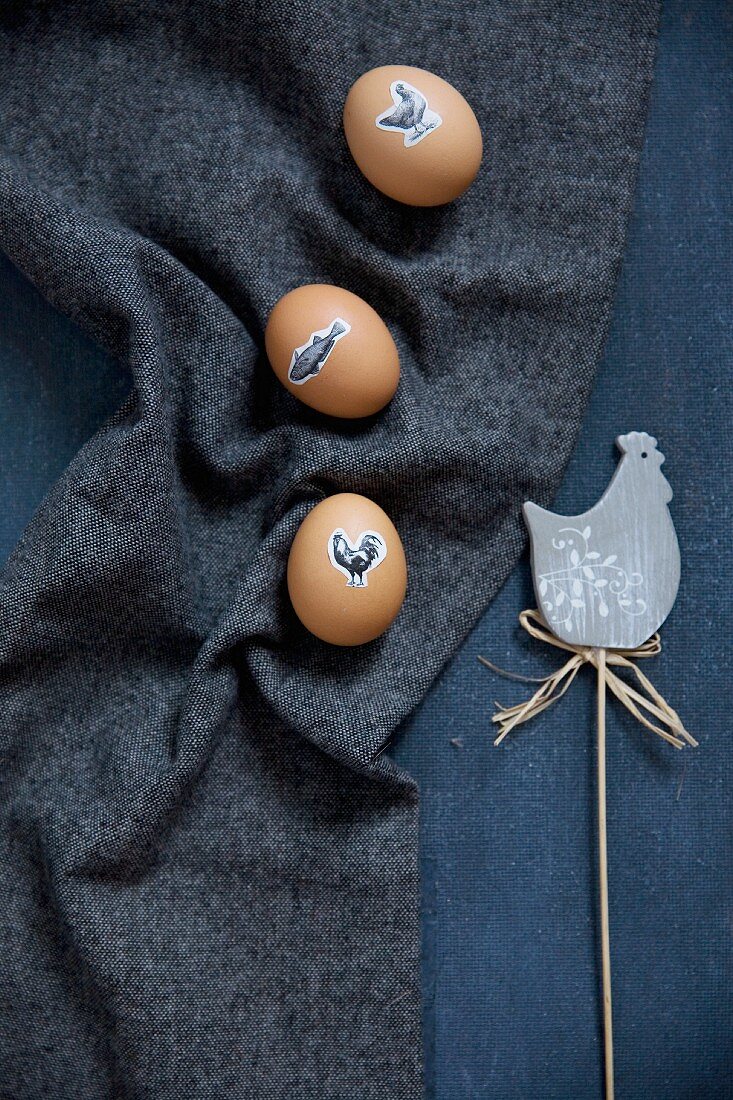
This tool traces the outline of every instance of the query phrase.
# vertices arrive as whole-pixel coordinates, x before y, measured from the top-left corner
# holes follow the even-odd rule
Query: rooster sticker
[[[383,536],[374,531],[366,531],[361,533],[356,541],[356,547],[351,545],[343,529],[339,528],[333,531],[328,541],[328,553],[331,564],[347,577],[347,587],[364,588],[368,586],[368,573],[377,567],[386,557],[387,547]]]
[[[294,350],[289,366],[288,377],[291,382],[297,385],[302,385],[318,375],[332,352],[337,342],[348,334],[351,330],[351,326],[341,318],[337,316],[329,326],[323,329],[314,331],[309,337],[307,342]]]
[[[404,146],[410,147],[415,145],[443,123],[439,114],[428,107],[427,99],[413,86],[403,79],[391,83],[390,90],[394,105],[386,109],[374,120],[378,128],[402,133],[404,137]]]

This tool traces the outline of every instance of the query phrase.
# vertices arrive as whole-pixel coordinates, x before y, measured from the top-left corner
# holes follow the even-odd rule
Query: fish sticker
[[[442,124],[442,117],[428,107],[427,100],[418,89],[404,80],[395,80],[389,88],[394,104],[378,115],[375,121],[377,128],[399,132],[404,135],[404,145],[411,148]]]
[[[377,568],[385,558],[387,553],[387,545],[383,536],[376,531],[363,531],[356,541],[356,546],[351,545],[343,529],[338,528],[329,536],[327,549],[331,564],[347,578],[347,587],[364,588],[368,586],[368,573]]]
[[[349,323],[337,316],[328,327],[312,332],[307,342],[294,350],[288,370],[288,378],[294,385],[303,385],[319,374],[338,341],[346,336],[351,330]]]

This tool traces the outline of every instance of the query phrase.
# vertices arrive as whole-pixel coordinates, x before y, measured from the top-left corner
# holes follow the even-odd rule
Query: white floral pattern
[[[615,601],[623,613],[630,616],[643,615],[648,604],[632,590],[642,587],[645,580],[639,572],[630,574],[617,563],[617,556],[613,554],[604,557],[600,552],[590,549],[591,526],[587,525],[582,531],[571,527],[562,528],[551,543],[556,550],[569,550],[569,563],[565,568],[539,575],[539,594],[548,623],[552,625],[568,625],[576,612],[584,611],[594,606],[602,619],[609,615],[609,602]]]

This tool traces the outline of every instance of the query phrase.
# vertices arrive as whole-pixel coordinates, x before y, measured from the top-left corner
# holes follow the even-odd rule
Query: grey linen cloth
[[[0,6],[0,245],[48,298],[130,368],[134,386],[128,403],[80,452],[30,525],[0,580],[0,1096],[7,1098],[415,1098],[421,1094],[417,789],[384,752],[390,737],[498,589],[524,545],[519,505],[526,496],[549,504],[570,452],[604,339],[632,196],[653,61],[657,6],[649,0],[397,3],[59,2]],[[483,171],[464,199],[442,210],[403,209],[374,191],[350,161],[339,122],[346,91],[361,71],[400,59],[436,71],[461,89],[477,113],[487,143]],[[310,506],[340,489],[364,493],[385,508],[403,535],[411,583],[403,613],[385,638],[354,651],[329,648],[307,635],[294,618],[283,583],[289,543]],[[356,425],[326,420],[299,404],[279,387],[263,357],[263,325],[275,301],[292,286],[331,281],[364,296],[386,320],[399,345],[404,376],[397,396],[384,414]]]

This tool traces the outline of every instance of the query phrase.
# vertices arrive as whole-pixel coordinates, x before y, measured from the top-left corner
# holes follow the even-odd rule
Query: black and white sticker
[[[383,536],[376,531],[368,530],[361,533],[356,541],[356,545],[352,546],[343,529],[338,527],[329,537],[327,550],[331,564],[347,578],[347,587],[364,588],[368,586],[368,574],[379,566],[387,555],[387,544]]]
[[[442,124],[442,116],[429,108],[426,97],[416,88],[405,80],[395,80],[389,88],[394,104],[378,115],[375,121],[378,128],[403,133],[405,147],[414,146]]]
[[[338,341],[346,336],[351,330],[349,323],[337,316],[329,326],[311,333],[307,342],[293,351],[288,371],[288,378],[295,386],[304,384],[319,374]]]

